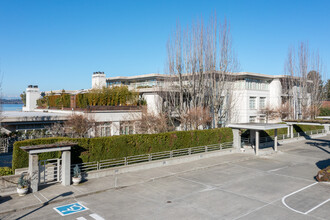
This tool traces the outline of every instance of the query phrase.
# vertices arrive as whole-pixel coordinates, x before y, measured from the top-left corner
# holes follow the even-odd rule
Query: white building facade
[[[269,109],[280,110],[285,98],[283,92],[283,80],[288,76],[258,74],[258,73],[239,72],[234,74],[236,79],[230,83],[232,104],[230,105],[231,112],[224,117],[219,115],[217,127],[221,127],[226,126],[230,123],[246,123],[250,122],[261,123],[273,123],[282,121],[279,117],[269,119],[264,109]],[[150,74],[126,77],[108,77],[102,72],[95,72],[92,76],[92,89],[98,89],[106,87],[125,85],[131,90],[135,90],[147,101],[147,112],[156,115],[163,111],[165,103],[164,96],[169,88],[167,83],[170,76],[161,74]],[[109,110],[96,110],[88,113],[88,117],[92,117],[99,125],[98,136],[108,136],[124,134],[134,134],[136,130],[134,122],[137,118],[141,117],[142,113],[140,109],[132,109],[114,108]],[[43,111],[67,114],[87,114],[84,111],[68,110],[37,109],[37,99],[39,99],[41,94],[37,86],[29,86],[26,90],[26,106],[22,111]],[[295,116],[301,114],[299,106],[299,98],[298,96],[291,99],[295,101]],[[88,88],[87,90],[65,91],[73,95],[82,92],[89,92]],[[291,91],[296,91],[300,89],[297,85]],[[227,100],[226,96],[220,98]],[[60,93],[61,90],[52,92],[56,92]],[[49,94],[50,92],[45,92],[45,94]]]

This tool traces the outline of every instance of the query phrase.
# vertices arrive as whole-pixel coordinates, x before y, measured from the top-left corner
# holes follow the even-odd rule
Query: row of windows
[[[269,83],[268,81],[253,79],[247,78],[245,81],[245,89],[252,90],[268,90],[269,88]]]
[[[257,109],[257,104],[256,106],[257,101],[257,97],[249,97],[249,109]],[[259,109],[263,109],[266,108],[266,97],[259,97]]]
[[[99,130],[99,136],[103,137],[110,136],[111,136],[111,123],[105,123],[101,125],[100,124],[98,128]],[[121,135],[128,134],[134,134],[134,125],[131,123],[123,122],[125,123],[121,123],[120,128],[120,133]]]
[[[256,117],[258,116],[250,116],[249,118],[249,122],[252,123],[258,123],[256,122],[262,123],[266,123],[266,117],[264,116],[259,116],[259,118]],[[259,121],[257,121],[258,118]]]

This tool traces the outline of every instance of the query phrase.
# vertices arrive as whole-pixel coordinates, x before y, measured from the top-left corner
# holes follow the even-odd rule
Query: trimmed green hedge
[[[0,167],[0,176],[12,175],[13,174],[13,170],[9,167]]]
[[[128,156],[179,149],[212,144],[228,142],[232,142],[232,130],[229,128],[219,128],[219,129],[185,131],[181,131],[155,134],[143,134],[127,135],[107,137],[97,138],[65,138],[61,137],[57,138],[47,138],[15,142],[14,146],[12,166],[13,170],[29,166],[28,165],[28,154],[19,148],[22,146],[36,145],[43,144],[49,144],[64,141],[76,142],[79,145],[72,148],[71,155],[72,163],[76,163],[96,161],[107,159],[124,157]],[[38,155],[40,160],[53,158],[57,158],[61,156],[59,152],[51,152]]]
[[[313,130],[324,129],[324,126],[308,125],[293,125],[294,133],[299,132],[304,132]],[[261,134],[261,136],[273,136],[274,134],[274,130],[268,130],[267,129],[266,134],[262,135],[263,131]],[[287,128],[280,128],[282,129],[278,129],[278,135],[285,134],[287,134]]]

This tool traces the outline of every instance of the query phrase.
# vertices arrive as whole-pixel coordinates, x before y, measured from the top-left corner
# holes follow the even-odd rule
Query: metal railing
[[[204,146],[194,147],[189,148],[179,149],[168,151],[158,152],[147,154],[138,155],[130,156],[119,158],[110,159],[84,163],[74,164],[71,165],[71,173],[73,173],[73,169],[77,164],[83,173],[88,171],[104,169],[113,167],[122,166],[126,166],[128,165],[165,159],[183,156],[202,153],[221,150],[233,147],[233,142],[225,142],[227,143],[216,144]]]

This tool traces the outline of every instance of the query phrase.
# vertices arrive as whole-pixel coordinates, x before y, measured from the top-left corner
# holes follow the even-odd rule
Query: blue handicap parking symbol
[[[88,208],[84,206],[78,202],[76,203],[70,204],[58,207],[56,207],[53,209],[63,216],[69,215],[72,214],[83,211],[88,210]]]

